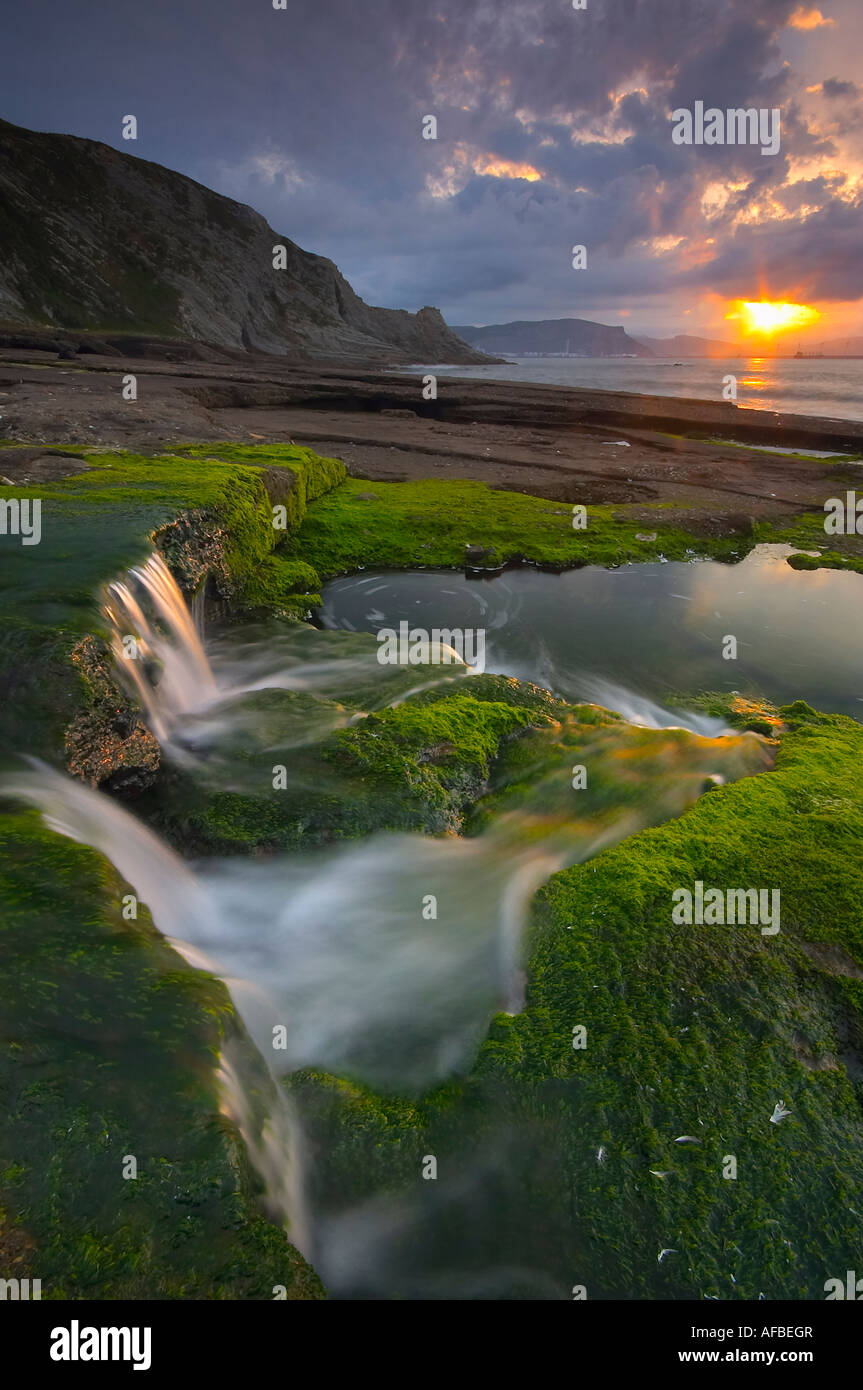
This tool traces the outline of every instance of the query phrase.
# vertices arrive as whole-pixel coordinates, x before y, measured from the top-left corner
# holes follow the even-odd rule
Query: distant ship
[[[821,359],[825,358],[825,354],[822,352],[803,352],[799,348],[795,354],[795,359],[803,359],[807,360],[816,359]]]

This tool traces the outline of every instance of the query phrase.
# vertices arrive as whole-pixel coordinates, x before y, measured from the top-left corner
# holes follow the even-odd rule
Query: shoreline
[[[189,443],[230,442],[252,446],[294,442],[343,461],[350,476],[374,482],[471,481],[560,502],[627,506],[631,519],[655,519],[658,505],[696,534],[746,531],[756,521],[781,522],[824,507],[825,500],[860,484],[863,473],[863,423],[742,408],[726,402],[449,376],[439,378],[437,400],[424,401],[422,375],[303,362],[225,352],[198,344],[139,339],[133,356],[106,356],[79,334],[79,351],[61,359],[55,351],[0,347],[0,427],[6,444],[26,446],[26,454],[4,448],[3,476],[18,485],[60,476],[61,463],[39,452],[42,448],[127,449],[146,454]],[[844,456],[831,460],[793,456],[795,447]],[[136,400],[123,400],[123,378],[135,377]],[[759,453],[759,448],[788,449],[788,453]]]

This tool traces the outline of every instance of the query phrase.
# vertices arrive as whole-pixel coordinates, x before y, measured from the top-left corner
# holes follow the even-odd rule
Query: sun
[[[756,302],[738,300],[725,318],[739,320],[744,333],[769,336],[786,330],[804,328],[816,323],[821,316],[819,311],[809,306],[785,302],[773,302],[764,300]]]

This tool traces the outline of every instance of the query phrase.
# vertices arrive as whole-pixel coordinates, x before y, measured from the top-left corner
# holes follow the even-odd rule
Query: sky
[[[814,306],[821,318],[793,335],[795,343],[863,333],[863,72],[863,0],[824,0],[818,7],[793,0],[590,0],[578,11],[570,0],[288,0],[278,11],[271,0],[63,0],[63,5],[15,5],[5,0],[0,117],[22,126],[89,137],[179,171],[262,212],[278,233],[333,260],[367,302],[409,309],[435,304],[453,325],[579,316],[660,337],[682,331],[734,339],[740,322],[726,317],[737,301],[769,299]],[[759,146],[674,144],[672,112],[700,101],[717,108],[780,109],[779,153],[764,156]],[[123,117],[137,116],[138,141],[122,140]],[[572,269],[573,246],[586,246],[586,269]],[[424,117],[437,120],[437,139],[423,139]]]

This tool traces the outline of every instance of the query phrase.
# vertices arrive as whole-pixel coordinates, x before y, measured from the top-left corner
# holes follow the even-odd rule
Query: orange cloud
[[[461,143],[454,146],[451,159],[438,174],[426,176],[426,187],[431,196],[438,198],[452,197],[466,185],[471,173],[497,178],[520,179],[530,182],[540,181],[543,175],[531,165],[503,159],[489,153],[480,152]]]
[[[818,8],[810,8],[800,5],[792,14],[788,21],[788,26],[797,29],[807,31],[827,26],[833,26],[836,21],[832,18],[825,18]]]
[[[540,180],[542,176],[534,167],[528,164],[514,162],[492,157],[484,163],[481,157],[473,161],[473,170],[476,174],[502,178],[524,179],[531,182]]]

